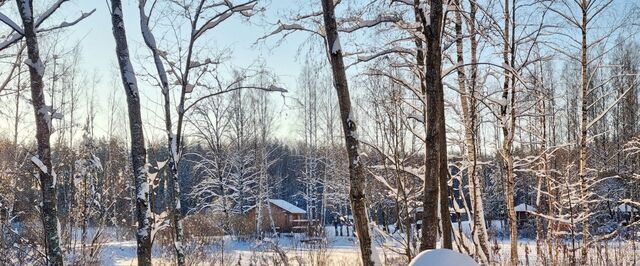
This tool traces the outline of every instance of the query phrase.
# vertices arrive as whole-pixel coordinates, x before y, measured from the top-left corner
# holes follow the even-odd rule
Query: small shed
[[[626,203],[619,204],[616,208],[617,211],[623,213],[638,213],[638,209]]]
[[[271,228],[271,222],[269,218],[269,207],[271,208],[271,214],[273,218],[273,222],[278,232],[291,232],[301,228],[306,228],[306,211],[282,199],[270,199],[268,201],[269,205],[265,204],[261,207],[262,216],[261,228]],[[254,206],[247,211],[247,217],[249,222],[256,224],[257,214],[258,207]]]
[[[640,212],[637,208],[630,205],[626,203],[622,203],[615,208],[618,218],[618,220],[624,223],[628,223],[633,222],[640,220]]]
[[[518,222],[524,222],[529,220],[532,216],[531,212],[537,212],[537,209],[533,206],[522,203],[514,207],[516,214],[516,215]]]

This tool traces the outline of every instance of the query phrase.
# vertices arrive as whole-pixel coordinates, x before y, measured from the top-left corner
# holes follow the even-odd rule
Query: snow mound
[[[411,262],[408,266],[448,266],[452,265],[459,266],[478,266],[479,264],[475,262],[472,258],[467,255],[448,249],[433,249],[424,251],[417,255]]]

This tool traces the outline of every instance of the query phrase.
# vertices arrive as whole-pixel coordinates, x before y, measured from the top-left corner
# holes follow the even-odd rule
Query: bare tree
[[[502,132],[502,142],[501,153],[503,160],[503,167],[506,178],[505,191],[506,211],[509,223],[510,241],[510,259],[512,265],[517,265],[518,261],[518,254],[517,245],[518,241],[517,220],[515,209],[514,195],[515,191],[515,180],[513,150],[513,142],[515,134],[516,118],[516,79],[515,74],[510,71],[514,68],[516,53],[514,52],[515,48],[515,13],[516,7],[515,0],[504,0],[504,11],[503,52],[503,64],[508,67],[504,69],[504,77],[501,103],[499,112],[500,125]]]
[[[444,14],[443,9],[443,2],[439,0],[430,0],[429,5],[428,19],[425,11],[418,1],[414,1],[414,8],[418,8],[416,13],[421,24],[425,40],[424,71],[424,82],[423,86],[425,99],[424,108],[426,133],[425,140],[426,155],[425,160],[426,171],[424,188],[423,213],[423,226],[421,239],[420,250],[435,249],[437,240],[437,221],[432,220],[440,215],[442,228],[443,247],[451,249],[452,245],[451,235],[452,231],[449,210],[449,192],[447,182],[449,175],[447,157],[446,136],[444,106],[444,95],[442,79],[442,50],[441,46]],[[437,213],[438,205],[441,213]]]
[[[587,264],[591,237],[590,224],[592,220],[593,188],[597,177],[589,166],[589,147],[590,131],[594,125],[601,123],[605,115],[623,99],[628,92],[632,90],[633,86],[626,88],[615,101],[606,106],[602,101],[603,97],[597,97],[597,91],[613,80],[611,78],[600,82],[597,78],[598,73],[602,68],[611,67],[603,64],[604,55],[621,44],[616,42],[608,48],[607,43],[614,33],[621,30],[633,12],[626,13],[610,22],[612,26],[603,32],[596,31],[592,25],[609,10],[612,8],[614,1],[608,0],[588,0],[568,1],[564,0],[555,5],[548,4],[549,10],[556,14],[565,23],[567,32],[559,32],[564,40],[568,41],[572,49],[565,49],[561,44],[551,45],[550,48],[566,57],[580,66],[579,107],[579,128],[578,149],[579,153],[578,172],[579,192],[580,200],[575,204],[579,205],[580,214],[575,221],[581,225],[581,232],[582,244],[580,248],[580,264]],[[575,249],[572,258],[572,263],[576,263]],[[625,73],[624,75],[637,75],[637,73]],[[580,34],[575,34],[572,30],[576,30]],[[594,34],[598,35],[593,39]],[[600,106],[600,110],[595,109]]]
[[[467,86],[467,77],[464,66],[463,19],[462,20],[464,9],[461,1],[455,0],[456,10],[455,17],[456,61],[457,65],[462,66],[457,68],[458,76],[458,89],[460,93],[460,103],[462,111],[462,116],[465,132],[465,147],[467,159],[470,165],[466,166],[469,181],[473,216],[473,223],[472,234],[476,249],[476,253],[479,257],[481,261],[489,261],[490,257],[487,231],[484,210],[484,205],[482,199],[481,192],[483,188],[478,176],[477,140],[476,138],[478,105],[476,97],[477,75],[478,68],[477,61],[477,40],[476,23],[477,3],[473,0],[469,1],[470,9],[468,23],[471,47],[471,76]]]
[[[70,26],[89,16],[93,11],[87,14],[83,13],[77,20],[71,23],[65,22],[61,25],[48,28],[41,27],[42,23],[54,13],[67,0],[60,0],[51,5],[41,16],[35,17],[33,11],[33,0],[15,0],[22,22],[22,27],[5,15],[0,13],[0,20],[14,30],[0,46],[0,51],[25,38],[27,53],[27,58],[25,62],[29,67],[32,103],[34,110],[36,125],[37,155],[30,159],[39,169],[40,186],[43,198],[42,213],[47,263],[53,265],[62,265],[64,260],[60,246],[60,226],[57,207],[56,175],[51,162],[51,152],[50,139],[52,131],[52,119],[60,118],[61,114],[55,112],[50,106],[46,105],[44,94],[44,77],[45,66],[41,59],[38,42],[38,33],[62,28]]]
[[[351,205],[354,218],[355,228],[359,241],[362,263],[366,266],[373,265],[377,259],[373,257],[372,244],[368,226],[368,218],[365,204],[364,181],[364,175],[363,166],[360,162],[358,149],[359,143],[357,137],[357,127],[353,116],[347,79],[336,19],[334,2],[330,0],[322,0],[322,7],[324,20],[325,38],[327,51],[332,70],[334,82],[334,86],[337,91],[343,130],[349,163],[349,174],[351,183],[350,194]]]
[[[174,231],[174,246],[178,265],[185,265],[185,254],[182,246],[183,238],[182,217],[180,199],[180,186],[178,172],[178,166],[183,152],[185,123],[184,123],[187,112],[199,102],[205,99],[238,89],[254,88],[269,91],[285,92],[285,90],[276,86],[260,87],[253,86],[219,87],[220,91],[210,90],[203,96],[198,97],[191,103],[187,103],[194,90],[203,87],[207,88],[202,76],[210,72],[209,68],[221,63],[219,59],[200,58],[204,55],[198,53],[196,46],[203,40],[203,36],[234,15],[239,15],[250,18],[255,10],[256,0],[245,1],[238,3],[227,1],[211,4],[204,0],[195,0],[179,2],[175,1],[167,3],[181,17],[185,17],[191,31],[185,43],[186,53],[179,49],[174,53],[160,50],[149,26],[151,16],[157,1],[153,2],[149,11],[146,10],[147,0],[139,0],[140,24],[142,33],[145,43],[152,53],[157,73],[156,81],[161,88],[164,99],[165,125],[167,136],[168,149],[171,153],[169,160],[169,184],[172,195],[170,199],[171,211],[171,221]],[[175,79],[175,84],[180,90],[178,105],[177,119],[174,123],[171,114],[170,84],[166,73],[171,73]],[[181,38],[176,35],[176,42],[179,48],[183,45]],[[236,85],[246,78],[242,77],[231,84]],[[163,61],[167,62],[170,70],[166,71]],[[184,64],[176,64],[175,60]]]
[[[137,257],[138,265],[151,265],[151,248],[152,244],[151,239],[151,213],[149,201],[149,185],[146,159],[146,150],[144,140],[143,127],[140,110],[141,108],[140,98],[135,73],[130,58],[126,34],[124,26],[122,4],[121,0],[111,0],[111,16],[113,35],[116,42],[116,55],[119,67],[124,90],[126,95],[129,114],[129,119],[131,154],[132,163],[136,196],[136,210],[137,230],[136,234],[137,242]]]

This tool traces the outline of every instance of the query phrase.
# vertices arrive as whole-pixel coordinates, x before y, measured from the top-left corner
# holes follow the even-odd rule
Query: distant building
[[[526,222],[534,218],[532,212],[537,212],[537,209],[533,206],[522,203],[514,207],[516,214],[518,224],[521,224]]]
[[[267,232],[271,227],[271,223],[269,215],[269,206],[271,209],[271,213],[277,232],[301,232],[307,230],[308,221],[306,218],[306,211],[282,199],[268,199],[269,205],[265,204],[261,207],[262,213],[262,220],[261,227]],[[248,223],[256,224],[257,214],[258,207],[254,206],[248,210],[246,214]]]
[[[640,220],[640,213],[638,209],[626,203],[622,203],[615,208],[616,215],[619,222],[623,223],[623,225],[627,225],[638,220]]]

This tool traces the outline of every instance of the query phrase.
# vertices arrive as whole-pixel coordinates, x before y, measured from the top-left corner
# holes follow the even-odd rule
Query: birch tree
[[[462,117],[465,133],[464,135],[467,160],[469,165],[466,166],[469,180],[473,218],[473,222],[472,235],[474,239],[476,251],[481,261],[490,261],[489,245],[484,210],[484,206],[481,194],[483,190],[477,171],[478,166],[477,157],[477,140],[476,136],[478,105],[476,96],[478,68],[477,41],[478,35],[476,27],[476,15],[478,7],[476,1],[470,0],[469,5],[468,31],[470,41],[471,75],[468,79],[464,67],[463,17],[464,8],[461,1],[455,1],[454,4],[456,8],[455,19],[456,62],[460,67],[457,68],[458,76],[458,88],[460,92],[460,104],[462,111]]]
[[[504,76],[503,87],[499,117],[499,124],[502,130],[502,142],[501,153],[504,163],[504,172],[506,176],[505,192],[506,210],[509,224],[510,240],[510,257],[512,265],[517,265],[518,261],[518,251],[517,245],[518,241],[517,220],[515,209],[514,195],[515,191],[515,181],[513,151],[513,142],[515,134],[516,116],[516,79],[515,77],[516,73],[512,73],[508,68],[504,68]],[[503,64],[514,70],[516,53],[514,52],[515,48],[515,11],[516,7],[515,1],[505,0],[504,5],[504,30],[503,35]]]
[[[599,71],[607,66],[602,63],[604,54],[612,48],[606,44],[614,33],[621,29],[631,12],[622,15],[611,23],[613,26],[603,32],[599,32],[593,29],[594,23],[611,9],[614,1],[608,0],[592,0],[566,1],[562,0],[556,5],[549,5],[549,9],[564,22],[569,33],[563,35],[573,49],[563,50],[561,45],[554,45],[550,48],[574,62],[579,63],[580,67],[579,108],[579,129],[578,148],[579,154],[578,173],[580,202],[575,203],[580,206],[580,215],[577,221],[581,226],[582,245],[580,247],[580,263],[585,264],[588,260],[589,247],[591,243],[590,217],[593,194],[592,188],[596,178],[588,164],[590,131],[591,127],[600,121],[626,94],[631,88],[625,90],[622,96],[590,118],[589,112],[601,99],[590,100],[596,91],[611,80],[605,80],[599,83],[595,78]],[[597,47],[606,47],[601,52],[596,51]],[[620,44],[614,43],[613,47],[618,47]],[[630,75],[637,75],[635,72]]]
[[[0,44],[0,51],[24,39],[26,44],[27,56],[25,63],[29,68],[31,92],[31,99],[34,110],[36,125],[37,155],[32,156],[31,160],[37,168],[42,192],[42,215],[47,263],[53,265],[63,265],[63,256],[60,244],[60,226],[57,207],[56,174],[52,166],[50,138],[52,133],[52,119],[60,118],[61,114],[55,112],[51,107],[47,105],[44,96],[44,78],[45,66],[41,59],[38,42],[39,33],[58,29],[74,25],[94,12],[84,13],[73,22],[64,22],[60,25],[48,27],[42,26],[43,22],[58,10],[66,0],[59,0],[50,6],[45,12],[38,16],[34,16],[33,1],[29,0],[16,0],[16,4],[21,21],[22,27],[5,15],[1,13],[0,20],[12,29],[12,33]]]

